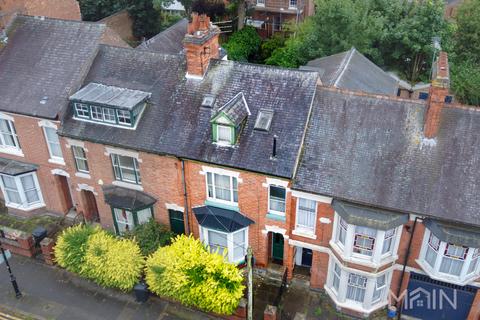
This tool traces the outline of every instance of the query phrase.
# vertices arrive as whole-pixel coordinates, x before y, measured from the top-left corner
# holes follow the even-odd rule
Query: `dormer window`
[[[251,114],[245,99],[244,95],[240,92],[219,109],[211,119],[212,127],[212,136],[213,142],[222,145],[233,145],[236,143],[247,118]]]
[[[110,86],[94,83],[90,83],[72,96],[69,98],[73,103],[75,119],[116,126],[130,128],[135,128],[141,115],[146,107],[147,99],[152,95],[146,92]]]

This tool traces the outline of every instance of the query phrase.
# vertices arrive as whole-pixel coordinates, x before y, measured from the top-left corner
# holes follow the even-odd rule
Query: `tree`
[[[257,53],[261,45],[262,41],[254,27],[248,26],[232,34],[228,42],[224,44],[224,47],[227,51],[229,60],[248,61],[251,57]]]
[[[459,6],[456,17],[457,29],[454,40],[455,42],[455,50],[456,54],[460,60],[469,60],[476,63],[480,63],[480,0],[465,0],[465,2]]]
[[[155,10],[152,0],[128,0],[128,11],[130,15],[134,21],[133,26],[133,30],[134,36],[139,38],[144,37],[149,38],[155,35],[161,31],[161,24],[159,11]],[[164,5],[168,5],[171,1],[167,0],[165,1],[157,1],[156,4],[160,8]]]
[[[110,15],[127,7],[127,0],[79,0],[79,4],[83,20],[88,21],[97,21],[102,19]]]
[[[290,67],[296,67],[312,59],[336,53],[347,50],[354,46],[362,52],[371,56],[378,56],[378,50],[375,45],[378,39],[382,37],[384,18],[376,12],[373,0],[316,0],[316,14],[298,26],[295,32],[295,36],[288,39],[285,47],[275,50],[271,59],[267,59],[267,64],[275,64]]]
[[[451,68],[450,73],[452,85],[452,90],[455,94],[455,98],[461,102],[467,104],[478,106],[480,106],[480,66],[477,62],[467,61],[451,64]]]
[[[218,18],[223,16],[225,13],[225,5],[223,1],[213,0],[195,0],[192,5],[192,11],[196,12],[199,14],[205,14],[210,17],[212,21],[214,21]]]

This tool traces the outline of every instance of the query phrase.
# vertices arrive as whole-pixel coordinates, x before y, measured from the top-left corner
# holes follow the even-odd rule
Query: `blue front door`
[[[415,318],[420,319],[450,320],[451,319],[459,320],[466,319],[472,305],[477,289],[470,286],[460,286],[434,280],[425,275],[418,274],[411,272],[407,293],[404,298],[402,314]]]

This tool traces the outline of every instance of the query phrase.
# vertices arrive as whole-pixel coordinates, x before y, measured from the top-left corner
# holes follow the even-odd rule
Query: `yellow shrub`
[[[193,305],[201,309],[221,314],[232,314],[237,307],[244,291],[242,272],[233,264],[227,262],[223,256],[210,253],[199,240],[184,235],[176,237],[172,245],[160,248],[146,260],[146,281],[151,291],[161,296],[166,296],[178,300],[185,305]]]
[[[91,235],[100,231],[100,229],[84,225],[77,225],[65,229],[58,238],[54,249],[55,259],[60,266],[72,272],[78,273],[81,269],[81,267],[84,263],[86,249],[88,240]]]
[[[92,235],[88,241],[85,258],[85,262],[81,269],[81,275],[91,279],[102,286],[118,288],[125,291],[131,290],[138,281],[141,275],[144,264],[144,259],[136,242],[132,240],[124,239],[118,239],[104,231]]]

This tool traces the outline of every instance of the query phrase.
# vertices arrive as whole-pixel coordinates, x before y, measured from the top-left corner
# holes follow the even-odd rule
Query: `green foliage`
[[[155,10],[154,5],[152,0],[126,0],[128,3],[128,11],[130,15],[134,20],[133,25],[133,35],[139,38],[144,37],[150,38],[157,34],[161,31],[161,23],[159,11]],[[156,3],[161,9],[162,4],[167,5],[172,2],[169,0],[164,0]]]
[[[84,225],[77,225],[64,230],[58,238],[54,250],[56,262],[62,267],[74,273],[79,273],[84,262],[88,239],[92,234],[99,232],[99,229]]]
[[[451,76],[452,90],[455,94],[455,98],[463,103],[473,105],[480,106],[480,66],[478,63],[466,60],[468,61],[461,62],[457,64],[451,64],[451,68],[450,73]]]
[[[83,20],[88,21],[97,21],[102,19],[110,15],[127,7],[127,0],[79,0],[79,4]]]
[[[261,63],[265,63],[265,62],[272,54],[275,50],[284,46],[286,40],[284,36],[280,34],[275,34],[273,37],[262,42],[260,47],[260,51],[258,55],[257,61]]]
[[[224,44],[224,47],[227,51],[229,60],[248,61],[259,49],[262,41],[255,28],[248,26],[232,34],[228,42]]]
[[[441,36],[446,42],[450,34],[450,29],[443,17],[443,0],[415,1],[368,0],[361,1],[352,0],[316,0],[316,14],[298,26],[294,33],[286,42],[285,47],[276,49],[266,63],[290,67],[297,67],[306,63],[310,60],[348,50],[354,47],[378,64],[393,69],[398,69],[409,81],[416,81],[429,74],[432,52],[432,37]]]
[[[146,281],[151,291],[159,295],[178,300],[183,304],[195,306],[206,311],[222,314],[232,314],[238,306],[239,301],[243,295],[242,272],[233,264],[227,262],[225,257],[214,253],[210,253],[202,243],[192,237],[182,235],[177,237],[171,245],[159,249],[147,259],[146,268]]]
[[[225,13],[226,11],[224,2],[221,0],[195,0],[192,5],[192,8],[193,12],[196,12],[200,14],[205,14],[210,17],[212,21],[217,21],[217,19],[222,17]]]
[[[90,279],[104,286],[118,288],[125,291],[130,290],[137,282],[141,275],[144,264],[144,259],[137,244],[134,240],[122,239],[115,238],[115,236],[97,227],[96,228],[85,225],[77,225],[64,230],[58,238],[54,250],[57,263],[68,270]]]
[[[144,224],[142,224],[134,228],[132,232],[126,235],[127,238],[135,239],[140,247],[141,251],[144,256],[148,256],[154,252],[159,248],[170,244],[172,239],[175,235],[165,226],[160,224],[153,219],[150,219],[150,221]]]
[[[469,60],[478,64],[480,64],[480,0],[465,0],[459,7],[456,15],[457,31],[455,37],[455,51],[460,60]]]

